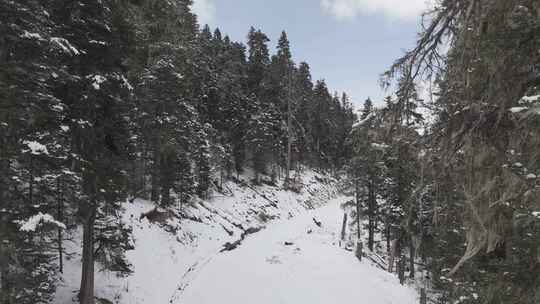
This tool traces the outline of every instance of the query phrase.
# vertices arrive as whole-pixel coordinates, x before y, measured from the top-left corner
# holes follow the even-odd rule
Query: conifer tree
[[[371,100],[367,99],[364,104],[360,123],[355,126],[352,135],[353,146],[352,171],[352,175],[355,181],[355,189],[357,193],[357,217],[362,206],[366,209],[365,213],[368,218],[368,240],[367,242],[369,250],[374,251],[375,234],[378,229],[378,223],[382,220],[378,200],[383,194],[381,185],[383,182],[386,168],[382,162],[386,151],[386,147],[382,141],[383,137],[383,132],[381,124],[381,112],[372,108]]]

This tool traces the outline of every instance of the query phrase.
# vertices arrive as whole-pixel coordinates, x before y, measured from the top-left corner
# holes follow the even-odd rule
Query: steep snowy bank
[[[117,303],[125,304],[150,303],[155,304],[168,303],[179,294],[179,289],[186,288],[185,283],[198,274],[202,266],[209,261],[230,244],[237,242],[248,232],[257,230],[280,218],[291,218],[304,213],[309,209],[320,207],[337,195],[335,186],[336,181],[309,171],[303,178],[304,187],[301,193],[295,193],[267,185],[255,187],[245,183],[227,182],[225,186],[230,194],[217,196],[190,206],[183,206],[182,211],[171,210],[170,216],[149,221],[147,217],[140,217],[153,209],[153,205],[147,201],[139,200],[125,204],[124,221],[132,226],[135,249],[127,253],[128,260],[132,263],[134,272],[131,276],[124,278],[118,277],[114,274],[100,271],[96,273],[96,296]],[[65,264],[65,272],[56,294],[55,304],[75,303],[80,277],[80,231],[73,234],[74,241],[68,243],[67,251],[73,255]]]

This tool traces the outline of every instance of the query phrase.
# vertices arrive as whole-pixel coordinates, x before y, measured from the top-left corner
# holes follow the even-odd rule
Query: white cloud
[[[427,0],[321,0],[321,6],[323,10],[341,20],[353,19],[359,15],[383,14],[389,18],[403,20],[413,20],[419,17],[424,10],[428,7]]]
[[[212,0],[194,0],[194,2],[192,8],[193,11],[198,17],[199,24],[203,25],[205,24],[209,24],[213,23],[215,17],[216,9],[215,5]]]

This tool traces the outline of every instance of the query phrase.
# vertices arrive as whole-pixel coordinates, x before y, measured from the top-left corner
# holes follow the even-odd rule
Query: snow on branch
[[[45,40],[39,33],[35,33],[29,32],[25,30],[24,30],[20,37],[30,39],[34,39],[39,41],[43,41]]]
[[[373,118],[375,117],[375,113],[369,113],[365,118],[361,120],[354,124],[353,124],[352,128],[355,129],[363,126]]]
[[[31,232],[35,231],[40,224],[50,223],[51,224],[57,226],[57,227],[62,229],[66,229],[66,225],[54,219],[54,217],[48,214],[44,214],[40,212],[39,213],[35,215],[24,221],[20,221],[17,223],[21,226],[19,230],[25,232]]]
[[[44,154],[46,155],[49,153],[46,146],[38,142],[34,141],[23,141],[23,144],[27,146],[28,148],[28,150],[23,150],[23,152],[29,152],[34,155],[40,155]]]
[[[516,114],[524,114],[525,116],[530,115],[536,115],[540,114],[540,105],[539,103],[540,99],[540,95],[537,95],[533,96],[525,96],[521,98],[518,102],[520,106],[516,106],[509,109],[510,112]]]
[[[390,148],[390,146],[386,144],[372,143],[371,145],[374,149],[383,151]]]
[[[521,104],[525,103],[529,103],[536,102],[540,100],[540,95],[535,95],[533,96],[524,96],[520,101]]]
[[[101,87],[99,86],[107,80],[107,78],[101,75],[90,75],[86,77],[92,80],[92,86],[95,90],[99,90]]]
[[[81,52],[70,43],[67,39],[58,37],[53,37],[49,40],[59,46],[65,53],[72,55],[79,55]]]

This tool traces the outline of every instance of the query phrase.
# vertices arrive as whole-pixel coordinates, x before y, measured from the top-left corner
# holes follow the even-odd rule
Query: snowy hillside
[[[126,203],[123,219],[133,230],[134,249],[126,253],[135,273],[124,278],[98,270],[96,274],[96,296],[106,303],[136,304],[141,303],[254,303],[325,303],[362,298],[369,299],[369,303],[416,303],[415,292],[401,286],[393,276],[375,268],[368,263],[360,263],[351,253],[340,248],[336,242],[343,211],[339,207],[347,198],[337,196],[336,181],[313,173],[305,174],[301,193],[290,192],[268,185],[255,187],[245,183],[227,182],[230,195],[221,195],[178,210],[155,210],[151,203],[143,200]],[[56,303],[62,304],[75,303],[80,277],[80,235],[76,234],[68,250],[74,255],[67,261],[65,274],[56,294]],[[321,223],[320,227],[315,223],[314,218]]]
[[[189,285],[183,293],[178,292],[172,303],[200,304],[221,303],[259,303],[263,304],[284,303],[308,303],[312,304],[357,302],[375,304],[410,304],[417,303],[417,297],[414,290],[401,286],[396,277],[379,269],[367,262],[360,263],[353,254],[340,248],[338,244],[340,222],[343,212],[340,206],[347,198],[341,197],[330,201],[327,205],[294,218],[281,220],[271,224],[268,228],[250,238],[237,250],[218,255],[209,260],[197,274],[188,279]],[[321,227],[315,224],[313,218],[321,223]]]

